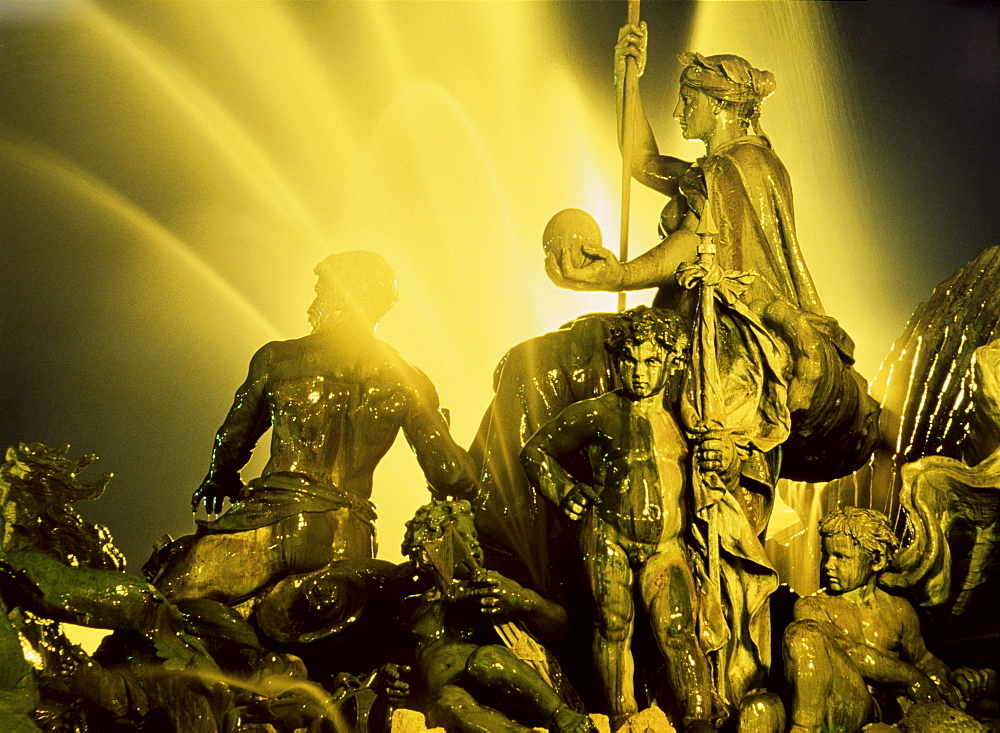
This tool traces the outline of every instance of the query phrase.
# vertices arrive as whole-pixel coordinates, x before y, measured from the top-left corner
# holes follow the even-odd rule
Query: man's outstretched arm
[[[474,579],[476,588],[475,593],[479,598],[483,612],[494,617],[497,624],[508,618],[516,617],[522,620],[539,639],[546,640],[563,637],[568,629],[568,615],[563,607],[532,590],[493,570],[480,569]]]
[[[240,469],[249,461],[254,446],[270,425],[270,417],[264,396],[269,369],[269,359],[272,348],[270,343],[256,352],[251,360],[246,381],[237,389],[232,406],[215,438],[209,473],[192,496],[192,509],[196,509],[204,501],[207,513],[216,514],[222,510],[224,499],[236,500],[243,487],[239,474]]]
[[[449,496],[461,499],[472,499],[479,489],[474,463],[468,453],[456,443],[450,433],[449,423],[440,407],[437,391],[430,379],[414,367],[408,380],[411,393],[410,400],[403,426],[403,432],[426,478],[434,498],[439,499]]]

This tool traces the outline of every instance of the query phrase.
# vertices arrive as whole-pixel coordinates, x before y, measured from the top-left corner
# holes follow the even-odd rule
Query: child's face
[[[616,360],[618,372],[624,389],[635,399],[642,399],[658,393],[663,387],[670,372],[667,363],[667,351],[653,342],[645,341],[630,345],[619,353]]]
[[[866,585],[873,574],[875,557],[847,534],[837,534],[823,538],[824,560],[823,568],[827,576],[829,590],[837,594],[849,592]]]

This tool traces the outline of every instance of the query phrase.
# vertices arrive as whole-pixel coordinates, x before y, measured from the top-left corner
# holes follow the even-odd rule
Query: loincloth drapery
[[[247,484],[242,497],[235,502],[226,513],[214,520],[198,520],[198,524],[207,530],[219,532],[233,532],[257,529],[303,513],[318,513],[347,508],[352,517],[370,525],[373,530],[377,516],[374,504],[363,497],[317,482],[302,474],[280,472],[254,479]]]

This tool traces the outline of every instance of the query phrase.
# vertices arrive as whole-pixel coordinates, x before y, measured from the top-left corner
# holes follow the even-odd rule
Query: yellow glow
[[[187,115],[194,126],[214,148],[216,152],[238,170],[246,184],[257,188],[263,197],[272,201],[275,211],[289,217],[318,243],[323,239],[316,223],[283,176],[276,171],[259,144],[254,141],[233,116],[208,94],[184,75],[169,56],[157,52],[141,39],[116,22],[110,14],[93,5],[87,5],[86,19],[110,42],[121,50],[124,64],[131,68]],[[292,50],[296,48],[294,37],[287,34],[287,29],[276,7],[271,7],[272,12],[267,14],[267,38],[243,38],[241,43],[229,45],[235,56],[242,48],[244,57],[255,47],[253,41],[275,43]],[[225,43],[225,23],[215,23],[213,27]],[[215,15],[219,7],[211,3],[205,7],[208,15]],[[302,111],[304,119],[314,119],[306,109]],[[276,84],[280,79],[275,77],[270,80]],[[287,82],[287,77],[282,76],[281,83]]]
[[[62,630],[71,643],[81,646],[87,654],[93,654],[107,635],[111,633],[109,630],[86,627],[67,623],[62,623]]]
[[[23,140],[14,130],[2,130],[0,136],[0,156],[30,175],[44,176],[57,186],[66,189],[77,196],[86,206],[94,206],[106,216],[133,230],[137,245],[160,248],[185,268],[198,284],[218,293],[229,308],[238,314],[245,327],[247,320],[263,338],[276,338],[278,333],[276,328],[224,279],[202,261],[189,247],[121,195],[70,162],[32,142]]]
[[[7,130],[0,131],[0,156],[24,175],[50,180],[60,196],[75,197],[90,217],[114,221],[124,246],[164,255],[172,267],[188,271],[192,281],[157,294],[178,319],[196,317],[190,290],[210,293],[206,342],[224,333],[243,360],[267,340],[305,335],[316,261],[336,250],[369,249],[382,253],[396,270],[401,296],[378,333],[435,381],[459,443],[469,445],[492,395],[493,369],[509,347],[588,312],[614,310],[615,295],[575,293],[555,288],[543,273],[540,235],[551,214],[568,207],[585,208],[600,222],[606,247],[617,250],[620,167],[611,94],[611,48],[616,28],[607,28],[608,46],[592,51],[606,58],[605,99],[596,101],[591,71],[565,61],[554,3],[447,3],[448,12],[430,12],[435,3],[255,3],[67,4],[86,39],[80,42],[103,72],[90,81],[107,98],[126,99],[118,130],[87,130],[94,149],[113,148],[119,135],[161,135],[192,180],[175,180],[143,167],[143,186],[174,196],[178,209],[156,221],[129,192],[110,186],[95,165]],[[879,285],[879,215],[857,202],[872,202],[853,143],[849,100],[843,99],[824,3],[707,3],[699,6],[690,48],[706,53],[734,52],[777,74],[778,91],[765,105],[762,121],[793,177],[801,243],[828,310],[857,339],[861,371],[870,375],[895,333],[876,333],[874,324],[898,324],[902,318],[871,318],[871,311],[909,310],[909,304],[884,303]],[[383,557],[397,559],[403,523],[428,496],[417,463],[401,440],[376,472],[374,500],[379,505]],[[661,195],[633,184],[630,231],[633,257],[655,242]],[[683,143],[672,119],[652,120],[664,152],[694,160],[704,152],[700,145]],[[652,27],[651,53],[663,56],[678,41],[663,27]],[[212,436],[192,436],[192,454],[207,457]],[[266,460],[266,439],[245,476],[254,476]],[[227,369],[222,376],[234,389],[245,375]],[[629,305],[651,301],[651,291],[629,294]],[[674,95],[675,89],[643,88],[644,95]],[[203,359],[210,370],[233,359]],[[182,534],[191,526],[153,529]]]
[[[619,158],[615,142],[613,109],[593,109],[577,70],[551,63],[548,46],[559,31],[545,3],[489,3],[425,17],[420,8],[378,3],[355,4],[355,23],[366,38],[357,57],[366,89],[378,89],[377,104],[363,108],[326,51],[328,43],[351,43],[335,13],[313,13],[313,34],[305,33],[290,5],[194,3],[171,6],[169,44],[113,6],[84,5],[81,17],[130,76],[129,81],[164,111],[167,134],[179,135],[212,186],[184,222],[183,242],[171,236],[170,225],[147,221],[117,194],[65,161],[45,163],[86,196],[99,196],[105,207],[174,249],[207,278],[212,270],[196,254],[232,238],[248,262],[281,260],[284,269],[259,276],[269,289],[289,294],[287,310],[273,315],[276,323],[260,341],[303,335],[315,261],[332,250],[371,249],[383,253],[397,272],[402,299],[380,327],[378,334],[431,376],[452,416],[455,439],[468,446],[492,395],[492,372],[503,353],[513,345],[588,312],[614,309],[613,294],[583,294],[557,290],[543,274],[540,235],[550,215],[572,205],[590,210],[602,225],[605,242],[616,243]],[[383,557],[397,558],[402,525],[428,497],[420,470],[405,445],[398,444],[378,469],[373,500],[379,505]],[[640,239],[654,240],[658,195],[636,192],[633,229]],[[260,449],[247,475],[260,470],[266,457]],[[243,199],[245,212],[224,202]]]

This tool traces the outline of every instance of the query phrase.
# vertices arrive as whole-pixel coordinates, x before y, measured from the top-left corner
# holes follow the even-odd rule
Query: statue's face
[[[681,85],[679,99],[673,114],[674,118],[678,120],[684,139],[694,140],[699,139],[704,140],[714,132],[716,123],[716,116],[713,108],[714,104],[712,98],[703,92],[685,85]]]
[[[824,537],[823,546],[825,560],[823,568],[827,576],[828,588],[833,592],[839,594],[855,590],[867,584],[876,569],[874,556],[846,533]]]
[[[662,389],[669,374],[667,362],[667,353],[665,349],[651,341],[644,341],[636,345],[630,345],[618,354],[616,361],[619,375],[624,389],[635,399],[642,399],[656,394]]]
[[[316,293],[316,297],[307,311],[310,323],[314,333],[322,329],[323,326],[335,308],[334,298],[335,292],[323,279],[319,279],[314,289]]]

